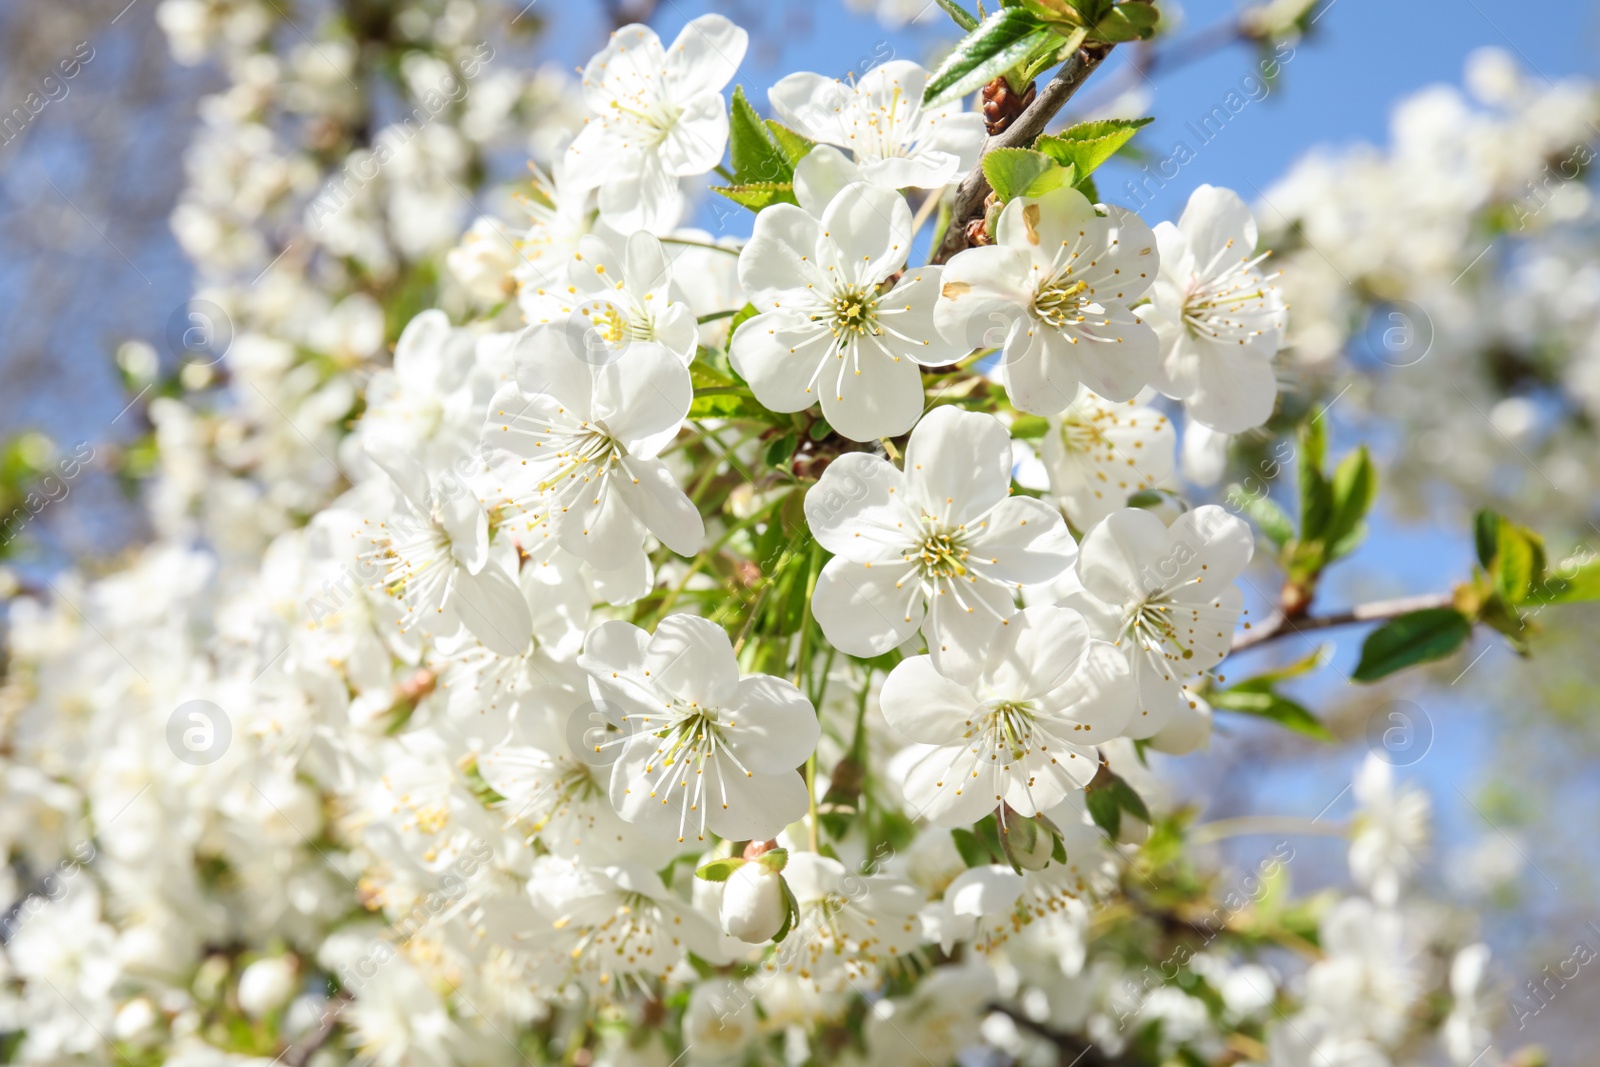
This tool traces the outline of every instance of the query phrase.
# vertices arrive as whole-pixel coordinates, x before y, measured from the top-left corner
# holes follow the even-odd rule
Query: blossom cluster
[[[417,4],[369,40],[336,21],[287,49],[271,1],[163,0],[160,19],[180,60],[218,54],[231,84],[206,101],[174,229],[235,335],[221,362],[187,362],[182,397],[152,401],[154,542],[106,577],[65,576],[12,606],[4,691],[7,891],[23,903],[7,931],[0,1014],[22,1060],[408,1064],[842,1062],[951,1064],[978,1048],[1030,1065],[1090,1044],[1113,1056],[1385,1065],[1434,1028],[1457,1064],[1486,1063],[1483,946],[1454,951],[1414,883],[1428,835],[1426,798],[1370,760],[1358,774],[1349,864],[1357,890],[1337,902],[1287,899],[1288,846],[1241,892],[1154,849],[1190,829],[1157,775],[1163,760],[1209,744],[1218,672],[1241,630],[1255,533],[1233,510],[1187,493],[1175,470],[1180,430],[1212,440],[1263,428],[1279,409],[1280,352],[1295,328],[1253,212],[1233,191],[1199,185],[1178,220],[1151,225],[1075,180],[995,202],[982,243],[929,263],[934,215],[985,152],[984,118],[959,103],[923,106],[931,72],[896,59],[847,82],[795,72],[768,93],[769,121],[729,90],[750,42],[721,14],[693,18],[671,42],[643,24],[621,27],[572,84],[515,70],[479,37],[502,11],[490,3]],[[684,224],[700,179],[738,157],[753,127],[792,179],[760,194],[747,240],[715,239]],[[507,142],[539,157],[509,213],[469,217],[460,185]],[[362,83],[393,71],[411,115],[375,136]],[[1217,917],[1194,945],[1151,932],[1190,922],[1194,906]],[[1143,891],[1158,880],[1199,894],[1181,909]],[[1423,1023],[1416,1008],[1448,984],[1448,1017]],[[1268,958],[1263,943],[1313,949],[1304,967]],[[21,872],[54,872],[36,893]]]

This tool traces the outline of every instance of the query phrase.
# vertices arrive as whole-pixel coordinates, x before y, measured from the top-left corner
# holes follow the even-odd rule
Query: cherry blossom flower
[[[1041,457],[1049,477],[1050,488],[1077,529],[1086,530],[1113,511],[1125,506],[1129,495],[1156,487],[1172,474],[1176,436],[1171,423],[1161,412],[1133,401],[1114,404],[1081,387],[1078,397],[1059,415],[1050,417],[1050,426],[1041,443]]]
[[[665,50],[657,34],[647,26],[633,23],[613,33],[608,45],[583,69],[583,96],[592,116],[566,151],[566,174],[578,188],[599,188],[599,210],[607,223],[624,234],[643,229],[660,232],[676,224],[682,213],[684,201],[678,178],[706,173],[719,163],[728,140],[728,115],[722,91],[738,69],[748,44],[748,34],[721,15],[707,14],[690,21]]]
[[[594,697],[618,705],[624,737],[611,743],[622,747],[611,777],[610,796],[619,814],[656,834],[703,840],[708,831],[731,840],[766,840],[803,815],[807,804],[803,781],[795,771],[813,751],[820,732],[814,708],[793,684],[762,673],[741,678],[730,640],[720,626],[695,616],[671,615],[659,624],[654,635],[616,619],[591,630],[577,663],[588,673]]]
[[[1217,665],[1229,652],[1244,598],[1234,584],[1254,553],[1249,526],[1217,505],[1206,505],[1180,515],[1169,529],[1154,512],[1126,508],[1112,513],[1086,534],[1080,548],[1076,571],[1083,588],[1066,596],[1061,602],[1083,613],[1095,638],[1113,642],[1129,660],[1139,700],[1128,735],[1147,738],[1166,724],[1177,701],[1186,701],[1184,682]]]
[[[497,481],[496,492],[550,525],[561,548],[604,569],[617,569],[642,554],[646,530],[677,552],[688,555],[697,551],[704,535],[703,519],[657,456],[677,432],[693,396],[688,372],[681,359],[658,342],[629,343],[622,358],[596,365],[590,360],[589,330],[568,322],[530,328],[518,338],[514,355],[517,381],[502,386],[491,399],[483,442]]]
[[[406,605],[402,629],[420,624],[430,632],[448,634],[463,624],[484,646],[503,656],[519,656],[527,650],[532,628],[532,616],[515,580],[506,568],[504,553],[491,553],[487,514],[465,486],[450,480],[431,484],[422,469],[402,456],[388,456],[388,464],[398,490],[395,511],[387,522],[365,524],[366,560],[381,569],[383,589]]]
[[[580,237],[567,261],[567,269],[556,285],[537,285],[523,292],[522,308],[530,324],[567,323],[582,334],[585,360],[599,366],[620,359],[635,344],[660,344],[687,365],[694,358],[698,326],[688,304],[673,300],[671,266],[660,240],[641,230],[621,243],[591,233]]]
[[[1283,343],[1287,309],[1275,284],[1259,268],[1269,253],[1256,254],[1258,230],[1249,209],[1233,191],[1202,184],[1194,191],[1177,225],[1163,222],[1154,231],[1160,251],[1160,272],[1151,291],[1154,312],[1150,319],[1160,338],[1162,364],[1154,383],[1165,395],[1182,400],[1192,419],[1220,433],[1238,433],[1265,423],[1273,412],[1277,389],[1272,360]]]
[[[1011,447],[1005,428],[995,417],[942,405],[928,414],[910,436],[903,473],[883,458],[849,452],[833,462],[806,495],[805,512],[814,537],[834,555],[820,575],[813,600],[814,615],[830,642],[850,655],[877,656],[905,641],[921,627],[934,657],[969,658],[978,654],[991,621],[1009,618],[1016,610],[1014,598],[1021,586],[1048,583],[1071,565],[1077,551],[1059,513],[1036,499],[1010,496]]]
[[[1018,197],[1004,205],[993,245],[962,250],[946,264],[935,317],[946,336],[970,348],[1000,347],[1003,378],[1012,403],[1024,412],[1053,415],[1075,400],[1080,382],[1111,402],[1129,401],[1154,380],[1159,364],[1158,339],[1142,314],[1131,309],[1156,279],[1159,258],[1155,236],[1134,213],[1110,206],[1102,217],[1080,192],[1065,186],[1037,198]]]
[[[804,136],[823,145],[849,149],[854,169],[861,179],[891,191],[908,187],[937,189],[959,179],[975,165],[986,134],[982,114],[962,110],[958,102],[925,112],[921,103],[929,72],[913,62],[893,59],[867,72],[853,85],[810,72],[789,73],[768,91],[769,100],[779,119]],[[797,171],[796,184],[807,163],[804,159]]]
[[[793,205],[775,205],[758,214],[753,235],[739,256],[739,280],[760,313],[743,323],[733,336],[729,358],[763,404],[778,412],[799,411],[819,401],[830,426],[854,441],[903,434],[913,426],[925,407],[920,368],[952,362],[962,354],[941,335],[932,318],[939,291],[939,268],[914,268],[889,289],[890,280],[904,269],[912,241],[911,213],[903,197],[892,191],[857,182],[840,191],[819,220]]]
[[[1065,607],[1029,607],[1005,620],[994,620],[978,642],[978,671],[952,670],[948,660],[941,666],[928,656],[913,657],[898,663],[885,682],[880,699],[888,725],[917,746],[918,755],[908,770],[903,788],[909,808],[941,826],[967,826],[1003,804],[1026,818],[1042,813],[1093,779],[1100,761],[1093,746],[1117,736],[1133,712],[1133,694],[1126,661],[1108,643],[1091,641],[1088,625],[1078,613]]]

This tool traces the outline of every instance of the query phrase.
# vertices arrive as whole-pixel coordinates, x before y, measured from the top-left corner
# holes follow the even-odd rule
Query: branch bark
[[[1282,611],[1276,611],[1273,621],[1235,634],[1231,652],[1239,652],[1291,634],[1299,634],[1347,625],[1391,619],[1414,611],[1452,606],[1454,599],[1452,593],[1436,593],[1361,604],[1342,612],[1319,616],[1307,616],[1291,622]]]
[[[1053,78],[1035,100],[1007,129],[985,142],[984,154],[998,148],[1025,147],[1044,131],[1049,122],[1070,99],[1110,53],[1111,46],[1093,46],[1079,49],[1059,68]],[[983,171],[981,157],[979,163],[960,183],[943,239],[931,262],[939,265],[968,246],[966,227],[969,222],[983,216],[985,200],[991,188]]]

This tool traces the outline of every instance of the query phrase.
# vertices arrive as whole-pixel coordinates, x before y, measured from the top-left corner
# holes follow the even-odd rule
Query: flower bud
[[[295,968],[292,960],[284,957],[266,957],[251,963],[240,976],[238,987],[238,998],[241,1009],[252,1018],[259,1018],[287,1003],[295,990]]]
[[[761,862],[745,862],[725,880],[721,908],[721,922],[726,933],[748,943],[759,944],[771,940],[784,924],[787,907],[784,897],[782,875]]]

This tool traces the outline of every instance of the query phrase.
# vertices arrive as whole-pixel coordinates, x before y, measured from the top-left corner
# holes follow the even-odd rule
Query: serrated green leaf
[[[1004,203],[1018,197],[1038,197],[1054,189],[1072,183],[1073,171],[1042,153],[1022,148],[1000,148],[989,151],[982,158],[983,171],[1000,202]]]
[[[1077,124],[1057,134],[1039,136],[1034,147],[1063,165],[1072,164],[1080,182],[1115,154],[1144,126],[1154,119],[1147,117],[1133,120],[1115,119],[1096,120]]]
[[[756,182],[731,186],[713,186],[711,190],[755,212],[776,203],[797,204],[790,180],[781,182]]]
[[[791,165],[796,165],[815,147],[815,143],[802,135],[772,119],[766,119],[765,124],[778,148],[784,153]]]
[[[1363,643],[1360,660],[1352,676],[1355,681],[1371,682],[1407,667],[1444,658],[1457,650],[1471,634],[1472,624],[1466,616],[1452,608],[1430,608],[1402,615],[1375,629]]]
[[[999,75],[1023,62],[1041,48],[1051,44],[1055,35],[1030,13],[1018,7],[1001,7],[961,40],[926,84],[923,100],[923,107],[935,107],[973,92]]]
[[[718,882],[724,881],[729,877],[746,862],[742,857],[726,857],[711,861],[696,869],[695,876],[707,881]]]
[[[965,32],[970,32],[978,26],[979,19],[953,0],[935,0],[939,7],[951,16],[952,20]]]
[[[779,847],[768,850],[753,861],[776,872],[782,872],[787,866],[789,855],[787,849]]]
[[[741,186],[770,183],[791,183],[793,176],[793,164],[786,153],[776,142],[768,126],[745,97],[742,86],[735,86],[729,118],[730,157],[736,183]]]

